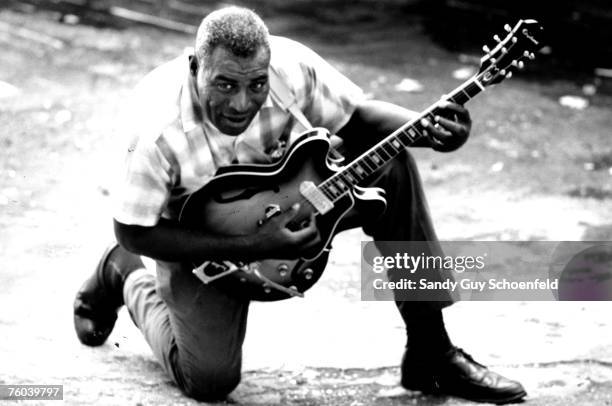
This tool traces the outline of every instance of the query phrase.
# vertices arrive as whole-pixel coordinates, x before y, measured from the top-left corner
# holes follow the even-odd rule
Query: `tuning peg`
[[[482,49],[485,53],[489,53],[490,52],[490,48],[486,45],[485,44],[482,48]]]
[[[493,36],[493,39],[497,42],[501,42],[501,40],[499,36],[499,34],[498,36],[497,34]]]
[[[506,54],[507,52],[507,48],[503,47],[502,46],[501,50],[503,54]]]
[[[510,25],[509,24],[505,24],[504,26],[504,30],[508,32],[510,32],[512,29]]]
[[[512,42],[515,43],[519,40],[515,37],[512,37]]]
[[[511,64],[513,66],[518,68],[519,69],[523,69],[524,67],[524,63],[521,61],[513,60]]]
[[[503,69],[499,71],[500,75],[505,76],[507,72],[505,71],[507,70]]]
[[[532,60],[536,58],[535,57],[534,53],[530,53],[528,57]]]
[[[512,75],[512,71],[510,71],[504,76],[508,79],[511,78],[513,74]]]

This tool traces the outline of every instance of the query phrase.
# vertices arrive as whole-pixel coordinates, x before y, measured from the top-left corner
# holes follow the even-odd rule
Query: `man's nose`
[[[244,112],[248,109],[249,105],[249,98],[247,94],[246,90],[240,90],[231,97],[230,102],[230,107],[235,110],[239,112]]]

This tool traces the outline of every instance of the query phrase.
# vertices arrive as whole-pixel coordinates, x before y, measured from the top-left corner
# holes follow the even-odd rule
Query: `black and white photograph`
[[[228,2],[193,0],[3,0],[0,6],[0,339],[0,403],[33,405],[450,406],[523,404],[533,406],[612,406],[612,41],[612,4],[602,0],[513,0],[239,0]]]

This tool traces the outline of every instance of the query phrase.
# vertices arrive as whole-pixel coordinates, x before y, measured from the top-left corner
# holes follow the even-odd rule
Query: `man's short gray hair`
[[[265,50],[269,50],[269,32],[263,20],[254,12],[245,8],[232,6],[215,11],[207,15],[201,23],[196,36],[195,50],[197,59],[201,63],[210,56],[217,46],[223,46],[238,57],[252,57],[262,46]]]

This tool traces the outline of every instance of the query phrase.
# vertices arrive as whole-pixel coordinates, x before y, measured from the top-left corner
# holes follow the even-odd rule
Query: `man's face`
[[[266,49],[262,48],[252,57],[245,58],[236,56],[220,45],[197,71],[196,83],[202,108],[205,109],[212,123],[222,132],[228,135],[239,135],[246,129],[266,99],[269,93],[268,76],[268,70],[270,59],[269,53]]]

